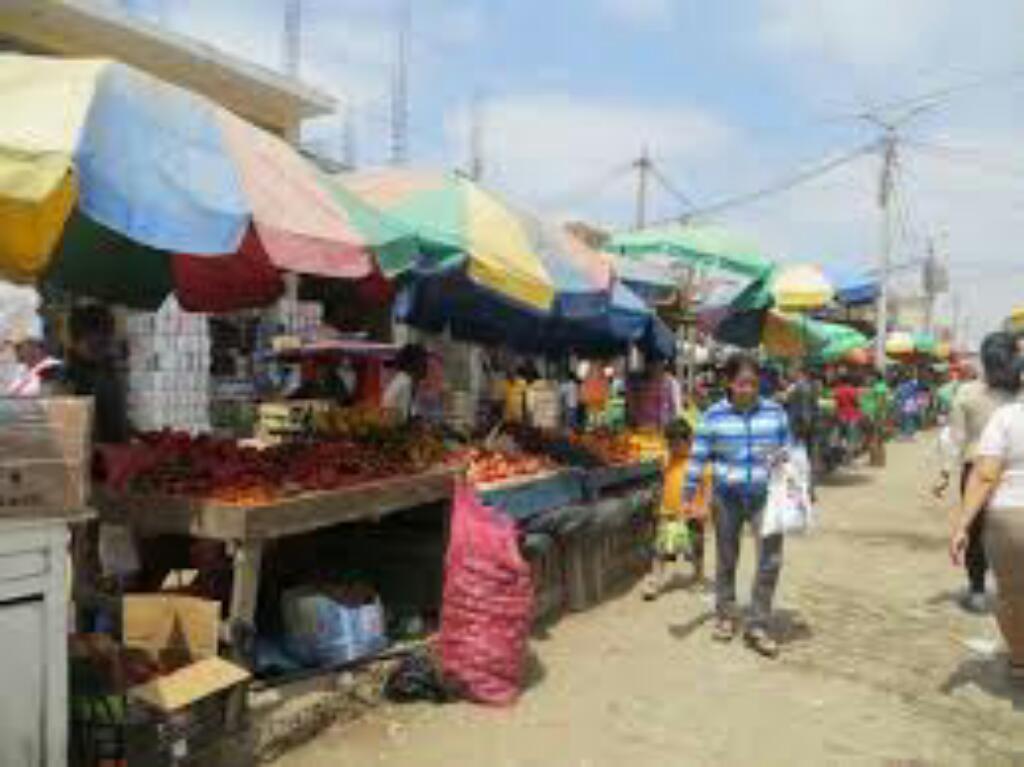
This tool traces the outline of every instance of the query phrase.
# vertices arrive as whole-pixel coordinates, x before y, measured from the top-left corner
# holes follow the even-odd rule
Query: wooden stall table
[[[235,506],[168,496],[120,494],[97,490],[94,494],[94,504],[103,522],[128,525],[138,536],[179,535],[225,542],[232,560],[233,581],[225,641],[234,646],[235,630],[254,628],[264,547],[268,541],[309,533],[338,525],[380,520],[393,513],[451,499],[458,469],[440,468],[416,474],[363,482],[331,491],[298,495],[265,505]],[[240,655],[240,648],[234,647],[236,657]]]

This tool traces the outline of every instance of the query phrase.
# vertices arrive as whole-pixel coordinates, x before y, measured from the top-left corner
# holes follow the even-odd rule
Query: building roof
[[[279,133],[291,133],[302,119],[324,115],[334,111],[337,103],[333,97],[283,74],[223,52],[212,46],[148,22],[84,0],[3,0],[0,4],[0,49],[5,45],[33,52],[73,56],[93,56],[114,58],[163,79],[207,96],[252,122]]]

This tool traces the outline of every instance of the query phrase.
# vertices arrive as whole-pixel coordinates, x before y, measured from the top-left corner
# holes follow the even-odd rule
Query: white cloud
[[[634,26],[644,28],[666,27],[671,25],[674,21],[676,9],[676,0],[600,0],[601,9],[615,20],[625,22]]]
[[[794,66],[789,74],[795,83],[816,83],[819,96],[823,90],[848,102],[878,102],[963,80],[982,74],[1020,66],[1019,52],[1024,42],[1024,6],[1015,0],[990,0],[982,7],[954,0],[760,0],[760,19],[754,28],[758,44]]]
[[[521,93],[488,100],[483,109],[485,157],[488,181],[510,190],[525,201],[575,207],[585,200],[567,199],[565,193],[586,185],[638,156],[645,145],[663,164],[696,162],[722,155],[736,140],[735,130],[712,113],[682,105],[648,106],[613,100],[590,100],[562,93]],[[465,156],[469,120],[464,109],[450,115],[446,129],[457,156]],[[628,180],[619,179],[612,189],[603,190],[621,200],[633,193]],[[585,198],[587,190],[581,188],[582,195],[568,195]]]

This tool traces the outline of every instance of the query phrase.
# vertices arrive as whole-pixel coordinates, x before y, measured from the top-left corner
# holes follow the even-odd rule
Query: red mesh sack
[[[453,502],[450,539],[445,568],[444,596],[438,649],[443,672],[467,699],[480,703],[500,706],[514,703],[521,690],[528,637],[532,620],[533,592],[530,568],[520,554],[514,522],[485,506],[467,483],[459,482]]]

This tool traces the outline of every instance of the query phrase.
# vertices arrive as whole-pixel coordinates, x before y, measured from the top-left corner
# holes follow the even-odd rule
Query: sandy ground
[[[458,767],[465,765],[588,767],[664,767],[674,765],[869,765],[1024,764],[1024,696],[1006,685],[993,619],[964,615],[955,604],[964,580],[947,562],[945,507],[929,499],[926,488],[934,472],[926,440],[892,447],[887,470],[850,469],[820,491],[821,525],[812,536],[787,541],[786,561],[777,606],[784,653],[775,661],[757,658],[740,643],[722,646],[710,640],[710,598],[695,589],[680,589],[649,605],[635,591],[590,612],[563,620],[546,636],[533,640],[537,673],[516,708],[497,711],[469,706],[386,708],[352,724],[335,728],[277,762],[277,767],[315,767],[345,764],[396,767]],[[749,582],[752,545],[744,549],[744,584]]]

